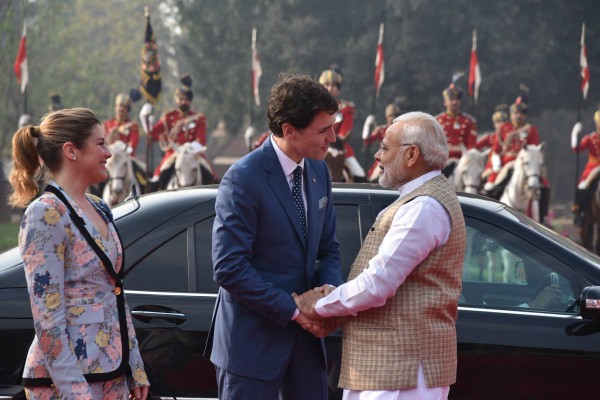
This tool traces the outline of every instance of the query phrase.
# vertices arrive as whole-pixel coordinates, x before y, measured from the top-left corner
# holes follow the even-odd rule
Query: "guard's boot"
[[[575,227],[580,227],[582,223],[582,213],[580,213],[580,209],[579,204],[576,203],[572,204],[571,209],[574,215],[573,219],[573,223]]]
[[[580,227],[583,221],[583,216],[585,208],[585,203],[584,205],[586,199],[587,189],[577,189],[575,196],[575,201],[571,208],[574,215],[574,219],[573,222],[575,226]]]

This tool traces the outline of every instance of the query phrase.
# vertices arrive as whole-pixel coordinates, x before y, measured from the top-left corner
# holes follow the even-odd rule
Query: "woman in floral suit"
[[[14,206],[27,207],[21,225],[19,244],[24,264],[36,335],[31,345],[25,364],[23,381],[28,399],[146,399],[149,385],[123,290],[123,250],[108,206],[99,198],[86,194],[87,186],[107,180],[106,161],[112,156],[105,144],[104,132],[97,117],[89,109],[77,108],[60,110],[46,115],[38,126],[26,126],[18,130],[13,137],[13,167],[9,179],[14,191],[8,201]],[[34,175],[40,168],[40,161],[50,170],[52,181],[41,196],[32,201],[38,190]]]

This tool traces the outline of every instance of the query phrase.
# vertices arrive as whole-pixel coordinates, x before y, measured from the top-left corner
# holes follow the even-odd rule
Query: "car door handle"
[[[167,308],[158,306],[137,306],[131,312],[132,316],[138,320],[145,323],[150,323],[151,321],[160,320],[167,321],[179,325],[187,321],[187,318],[185,314],[177,310]]]

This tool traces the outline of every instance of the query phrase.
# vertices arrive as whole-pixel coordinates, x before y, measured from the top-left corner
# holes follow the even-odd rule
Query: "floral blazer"
[[[84,399],[91,398],[90,388],[83,374],[107,373],[116,370],[121,363],[123,355],[115,289],[115,281],[103,266],[99,258],[71,219],[67,207],[52,193],[47,192],[32,202],[23,216],[19,237],[19,244],[24,264],[36,335],[29,350],[24,370],[24,384],[32,378],[51,378],[54,388],[63,399]],[[87,230],[112,262],[116,271],[122,269],[123,251],[108,206],[99,198],[88,194],[88,199],[107,223],[109,227],[109,237],[105,239],[72,199],[63,192],[77,213],[84,219]],[[127,328],[129,340],[129,368],[128,381],[130,388],[149,384],[144,368],[129,310],[125,302]]]

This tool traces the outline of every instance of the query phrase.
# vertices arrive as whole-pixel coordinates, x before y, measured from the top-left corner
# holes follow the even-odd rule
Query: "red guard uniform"
[[[112,119],[103,123],[106,136],[109,137],[112,130],[116,128],[118,129],[116,135],[111,139],[111,143],[112,142],[119,140],[125,143],[133,149],[131,156],[135,156],[135,152],[139,142],[139,127],[137,123],[128,119],[123,121],[119,121],[116,119]]]
[[[354,122],[355,106],[353,102],[344,100],[339,101],[339,109],[335,119],[340,121],[334,123],[333,129],[336,133],[338,140],[342,141],[344,145],[344,154],[346,158],[354,157],[354,152],[352,148],[348,143],[349,137],[353,128]]]
[[[150,135],[154,140],[159,140],[160,135],[167,136],[179,120],[186,118],[191,121],[195,115],[196,119],[187,123],[176,136],[174,142],[180,145],[189,142],[198,141],[202,146],[206,145],[206,119],[203,114],[190,111],[184,115],[179,109],[174,109],[162,115],[158,122],[152,128]],[[175,152],[170,148],[165,153],[163,157],[155,171],[155,176],[160,175],[160,169],[165,160]]]
[[[596,131],[584,136],[581,141],[577,149],[577,151],[581,152],[588,150],[588,160],[580,177],[578,183],[579,183],[586,179],[592,171],[596,168],[600,167],[600,132]]]
[[[445,132],[449,149],[449,158],[454,158],[459,159],[462,155],[462,144],[466,147],[467,150],[475,147],[477,139],[477,131],[476,120],[471,116],[465,113],[461,113],[454,115],[444,112],[439,114],[435,117],[442,126]]]
[[[492,148],[492,152],[501,156],[502,166],[509,162],[515,160],[523,145],[523,143],[535,145],[539,145],[539,133],[538,128],[530,124],[526,124],[519,130],[522,130],[523,134],[514,131],[517,129],[509,121],[500,127],[500,138],[497,137]],[[497,172],[492,172],[488,177],[488,182],[494,183],[497,176]]]
[[[475,148],[480,151],[492,148],[494,145],[496,138],[496,132],[489,132],[477,138]],[[492,173],[492,162],[491,160],[492,154],[491,150],[487,158],[486,164],[484,168],[484,172],[482,174],[483,177],[486,178]]]
[[[489,132],[477,138],[475,148],[480,151],[485,150],[492,147],[494,143],[495,137],[495,132]]]
[[[375,143],[379,144],[383,139],[388,126],[389,125],[383,124],[382,125],[376,126],[367,139],[364,140],[364,143],[369,145]],[[378,167],[378,161],[375,160],[369,170],[367,174],[367,180],[372,183],[378,179],[380,174],[380,170]]]

